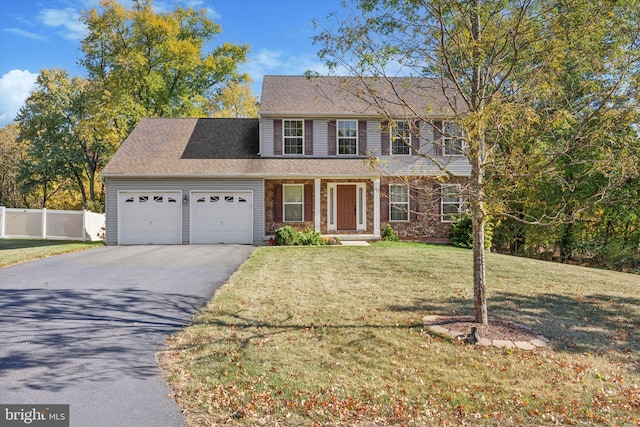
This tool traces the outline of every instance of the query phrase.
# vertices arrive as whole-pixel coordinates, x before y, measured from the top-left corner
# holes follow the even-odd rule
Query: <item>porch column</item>
[[[321,190],[321,179],[316,178],[314,181],[314,223],[316,232],[320,232],[321,228],[321,194],[320,196]]]
[[[380,178],[375,178],[373,181],[373,214],[374,230],[373,230],[375,239],[381,237],[380,210],[380,199],[381,195],[380,188]]]

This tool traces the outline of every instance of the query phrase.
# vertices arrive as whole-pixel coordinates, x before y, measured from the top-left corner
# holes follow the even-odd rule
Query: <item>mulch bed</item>
[[[475,322],[473,316],[442,316],[429,323],[432,325],[437,325],[445,327],[450,330],[458,331],[464,334],[469,334],[472,327],[476,327],[479,337],[491,340],[528,341],[542,335],[526,326],[503,320],[493,318],[489,318],[489,324],[485,325]]]

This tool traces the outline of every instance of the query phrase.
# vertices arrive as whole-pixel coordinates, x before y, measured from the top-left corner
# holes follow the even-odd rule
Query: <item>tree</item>
[[[204,115],[204,107],[207,99],[212,99],[228,82],[244,80],[246,76],[240,75],[237,70],[238,63],[245,61],[248,46],[225,43],[204,55],[205,44],[221,31],[219,26],[206,17],[206,11],[180,8],[168,13],[154,13],[152,0],[134,0],[132,9],[124,9],[116,0],[104,0],[100,3],[103,10],[92,9],[82,17],[90,33],[82,42],[83,58],[79,61],[88,71],[89,79],[101,85],[108,96],[109,107],[127,119],[125,133],[129,133],[141,117],[154,116],[194,117]]]
[[[17,118],[20,128],[19,141],[27,145],[27,155],[20,164],[20,177],[26,190],[39,186],[42,192],[42,207],[46,207],[47,201],[54,187],[69,178],[75,179],[84,201],[86,201],[85,184],[81,173],[80,156],[77,149],[79,142],[75,131],[79,118],[76,109],[76,104],[82,97],[82,89],[86,82],[79,78],[71,79],[67,72],[57,69],[42,70],[37,79],[37,86],[18,113]]]
[[[259,106],[257,98],[253,95],[249,81],[243,83],[233,82],[219,91],[208,104],[206,108],[207,112],[210,117],[221,118],[257,118]]]
[[[570,164],[603,164],[588,148],[610,140],[610,131],[617,125],[637,119],[639,70],[639,18],[634,0],[616,2],[577,0],[550,2],[534,0],[416,0],[399,2],[395,0],[359,0],[354,2],[359,13],[341,21],[337,30],[324,29],[314,39],[321,47],[319,54],[333,71],[342,66],[352,77],[372,76],[393,87],[392,75],[431,77],[437,81],[455,116],[454,121],[464,129],[465,154],[471,166],[471,176],[463,192],[472,218],[473,240],[474,310],[476,322],[488,323],[484,245],[485,224],[489,215],[498,215],[529,223],[562,221],[565,204],[549,206],[537,215],[512,202],[509,196],[515,189],[552,181],[562,183],[562,174]],[[375,90],[375,84],[343,88],[366,100],[388,121],[396,118],[384,101],[385,94]],[[414,111],[410,115],[436,126],[430,110]],[[451,176],[441,158],[420,153],[442,167],[443,174]],[[612,187],[605,185],[594,193],[604,197]],[[565,181],[565,194],[571,194],[572,186]],[[402,106],[409,108],[414,104],[405,99]],[[402,88],[394,88],[395,94],[403,94]],[[621,161],[613,147],[614,160]]]
[[[18,165],[22,159],[25,151],[24,145],[18,142],[19,129],[17,123],[12,123],[0,129],[0,206],[9,207],[18,207],[21,205],[20,198],[20,191],[18,179]]]

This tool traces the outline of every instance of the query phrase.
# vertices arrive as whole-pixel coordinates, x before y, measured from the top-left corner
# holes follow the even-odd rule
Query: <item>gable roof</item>
[[[143,118],[125,140],[101,173],[102,177],[231,177],[307,177],[332,175],[348,177],[355,176],[378,176],[379,172],[374,171],[361,159],[283,158],[261,158],[257,155],[259,143],[259,119],[165,118]]]
[[[393,115],[400,117],[407,116],[417,116],[437,118],[455,115],[454,107],[457,99],[454,90],[446,87],[447,83],[441,79],[405,77],[385,78],[330,77],[280,76],[266,75],[263,79],[261,100],[259,112],[261,116],[303,116],[307,117],[328,116],[379,116],[382,109]],[[383,100],[378,108],[370,94],[375,92],[377,100]]]

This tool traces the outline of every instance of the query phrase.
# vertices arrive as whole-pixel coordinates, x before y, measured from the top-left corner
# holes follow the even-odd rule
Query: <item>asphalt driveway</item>
[[[70,404],[70,426],[185,426],[185,418],[173,400],[155,359],[156,352],[163,349],[167,336],[181,329],[195,312],[210,299],[214,292],[254,250],[252,246],[230,245],[210,246],[149,246],[103,247],[34,261],[0,270],[0,404]]]

